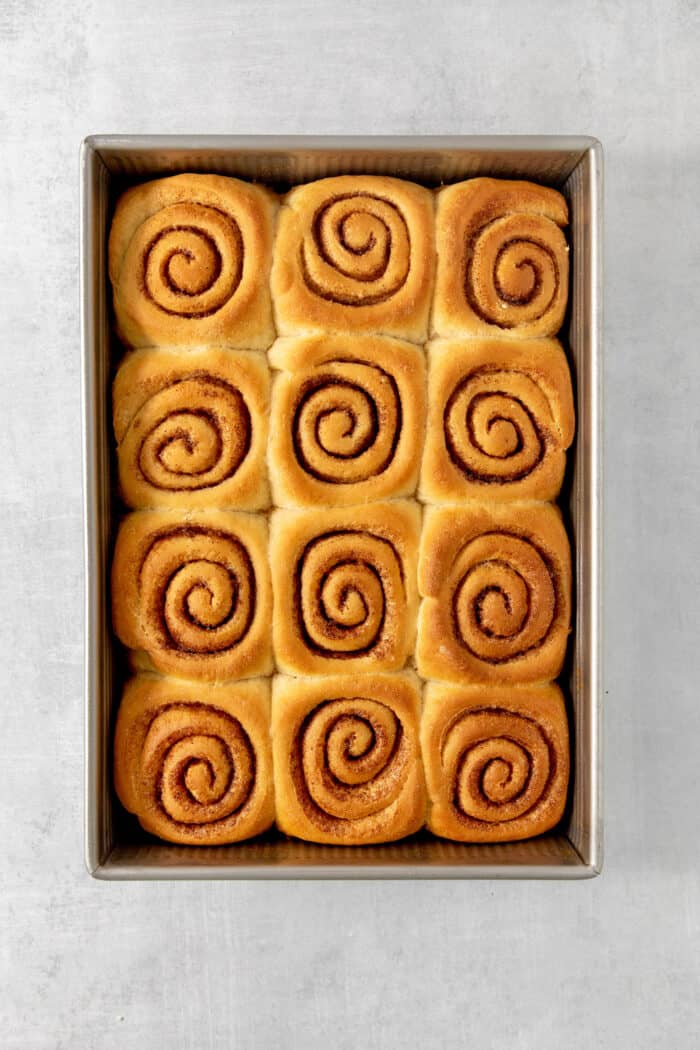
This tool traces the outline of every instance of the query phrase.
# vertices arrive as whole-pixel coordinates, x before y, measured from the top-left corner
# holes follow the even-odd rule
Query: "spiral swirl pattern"
[[[172,492],[190,491],[211,488],[232,477],[241,465],[250,448],[252,428],[250,411],[240,391],[221,379],[201,372],[195,372],[164,387],[150,397],[131,420],[120,447],[122,469],[137,470],[147,483],[158,490]]]
[[[308,543],[297,566],[296,611],[301,632],[307,647],[318,655],[342,658],[368,654],[379,646],[383,638],[388,609],[396,607],[402,600],[404,592],[403,570],[399,554],[390,541],[368,532],[349,530],[324,533]]]
[[[293,743],[292,774],[299,800],[311,821],[326,830],[336,828],[345,822],[360,821],[386,810],[401,794],[411,753],[400,719],[389,707],[378,701],[361,697],[352,697],[326,701],[313,709],[302,723]]]
[[[330,360],[321,373],[310,379],[300,391],[292,424],[294,449],[297,461],[307,473],[318,480],[335,484],[354,484],[382,474],[392,461],[400,435],[402,422],[401,402],[395,378],[379,366],[351,359]]]
[[[402,288],[410,272],[411,244],[407,222],[399,206],[391,200],[366,192],[335,195],[317,210],[301,248],[301,266],[306,286],[322,299],[348,306],[368,306],[386,301]]]
[[[446,445],[452,462],[471,480],[488,483],[504,483],[518,481],[528,476],[543,460],[546,452],[547,432],[542,423],[551,419],[551,410],[546,396],[534,379],[522,372],[483,369],[468,376],[455,387],[446,404],[443,421]]]
[[[556,223],[542,215],[513,213],[496,218],[473,234],[468,255],[465,290],[470,307],[482,321],[507,330],[542,321],[566,289],[568,270],[567,244],[564,235]]]
[[[213,207],[191,202],[166,206],[139,229],[136,235],[140,238],[139,250],[144,291],[149,300],[164,313],[184,318],[201,318],[216,313],[233,297],[241,281],[244,251],[240,228],[233,217]]]
[[[158,834],[167,837],[169,832],[205,825],[208,832],[215,830],[223,831],[236,824],[255,787],[256,761],[250,738],[239,721],[225,711],[201,703],[175,704],[161,708],[151,722],[143,742],[140,758],[141,798],[148,806]]]
[[[466,824],[500,824],[521,819],[546,797],[556,769],[556,752],[543,727],[522,713],[494,707],[468,710],[457,716],[443,734],[441,760],[455,815]]]
[[[523,655],[542,645],[555,621],[557,606],[556,582],[548,560],[533,540],[504,532],[483,533],[471,541],[459,552],[450,575],[449,587],[452,598],[452,619],[454,634],[459,644],[481,660],[493,664],[503,663]]]
[[[219,653],[232,649],[245,638],[254,616],[256,603],[256,581],[250,557],[243,543],[232,535],[205,527],[185,526],[165,531],[156,536],[146,552],[140,567],[139,588],[148,632],[156,646],[189,654]]]

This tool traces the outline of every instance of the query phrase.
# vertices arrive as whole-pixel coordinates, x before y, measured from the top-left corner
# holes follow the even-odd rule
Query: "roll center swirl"
[[[465,292],[472,309],[483,321],[507,329],[541,320],[552,307],[558,295],[563,273],[568,273],[567,248],[564,234],[557,224],[544,216],[535,214],[509,214],[490,221],[473,235],[468,248]]]
[[[187,653],[212,653],[226,651],[240,642],[247,634],[255,612],[256,596],[255,578],[250,557],[242,543],[231,535],[197,527],[185,527],[157,536],[142,561],[140,580],[148,629],[159,646]]]
[[[542,462],[551,439],[552,411],[547,397],[535,380],[525,373],[515,371],[482,369],[466,377],[457,384],[446,404],[443,419],[446,447],[452,461],[469,480],[487,483],[509,483],[528,477]]]
[[[215,208],[191,202],[166,206],[145,222],[139,233],[143,243],[141,250],[143,287],[148,298],[163,312],[180,317],[201,318],[215,313],[234,295],[242,276],[244,251],[240,228],[234,218]]]
[[[396,714],[383,703],[361,697],[328,700],[312,710],[300,728],[294,743],[294,777],[298,796],[309,816],[319,825],[327,827],[341,821],[360,820],[382,811],[396,799],[401,792],[409,751],[401,723]]]
[[[448,784],[452,785],[452,805],[457,816],[465,822],[501,823],[521,818],[544,798],[555,771],[554,751],[543,728],[530,718],[515,712],[499,708],[484,708],[469,711],[457,716],[445,731],[441,747],[442,762]]]
[[[381,642],[388,605],[399,601],[403,593],[403,577],[399,556],[391,543],[374,534],[350,530],[321,535],[308,544],[297,567],[296,606],[301,632],[308,647],[317,654],[339,658],[357,656],[370,652]]]
[[[514,659],[540,646],[547,637],[555,618],[557,598],[556,583],[547,559],[531,540],[511,534],[494,532],[480,535],[465,546],[456,558],[448,583],[452,596],[452,620],[456,640],[475,656],[494,665]]]
[[[235,817],[247,802],[254,788],[256,767],[254,751],[250,739],[238,720],[221,710],[204,704],[171,704],[162,709],[151,722],[143,746],[141,757],[141,775],[146,794],[165,820],[178,826],[209,825],[224,822]]]
[[[351,359],[338,359],[325,364],[319,374],[308,380],[300,390],[292,423],[294,449],[297,460],[306,472],[318,480],[333,484],[353,484],[381,474],[392,462],[401,432],[402,416],[400,396],[396,382],[391,375],[378,366]]]
[[[122,442],[122,453],[150,485],[164,491],[193,491],[214,487],[234,475],[248,454],[252,438],[252,422],[249,409],[241,393],[223,380],[201,373],[193,373],[160,389],[144,403],[131,421]]]
[[[301,265],[306,284],[314,293],[327,300],[349,306],[371,305],[388,299],[400,289],[407,279],[410,267],[410,237],[405,219],[399,207],[393,201],[368,193],[356,193],[334,197],[317,210],[301,248]]]

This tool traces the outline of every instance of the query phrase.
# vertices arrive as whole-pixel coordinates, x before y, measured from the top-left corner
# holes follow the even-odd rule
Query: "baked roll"
[[[428,425],[420,483],[420,497],[429,502],[457,502],[469,499],[491,501],[527,499],[555,500],[562,483],[566,462],[566,452],[574,436],[574,408],[569,370],[564,352],[556,340],[473,340],[438,340],[430,345]]]
[[[569,771],[569,749],[567,719],[562,695],[557,685],[497,687],[491,686],[450,686],[430,682],[426,688],[421,730],[421,747],[430,802],[428,829],[438,836],[458,841],[488,843],[526,839],[552,829],[561,820],[566,800]]]
[[[416,565],[420,528],[419,507],[405,500],[353,508],[274,512],[271,521],[270,553],[275,601],[273,636],[277,668],[291,674],[326,674],[336,672],[394,670],[403,667],[414,641],[417,604]]]
[[[380,337],[342,335],[277,340],[269,354],[270,365],[283,371],[274,378],[270,428],[270,472],[275,504],[285,506],[360,504],[387,497],[408,495],[415,491],[425,426],[426,390],[424,353],[409,343]]]
[[[113,287],[117,329],[122,340],[132,347],[219,345],[243,349],[266,349],[274,337],[269,281],[276,198],[265,189],[235,179],[215,175],[185,174],[144,183],[125,192],[118,202],[109,237],[109,272]]]
[[[122,522],[117,536],[112,571],[113,628],[121,641],[132,649],[145,651],[148,659],[140,658],[135,666],[152,668],[167,674],[208,681],[252,677],[269,673],[272,668],[270,628],[272,613],[272,598],[267,555],[267,523],[262,516],[209,510],[192,513],[177,511],[136,511]]]
[[[285,335],[311,334],[320,331],[388,334],[422,343],[426,338],[434,275],[433,205],[431,192],[410,182],[387,177],[352,175],[327,178],[293,189],[282,203],[275,243],[271,285],[278,334]]]
[[[127,356],[118,371],[113,388],[113,417],[117,448],[120,491],[126,504],[136,508],[153,506],[191,508],[214,506],[256,510],[270,505],[265,461],[269,406],[269,373],[263,354],[212,349],[192,351],[141,350]]]
[[[424,597],[419,614],[416,659],[422,677],[461,682],[538,682],[556,678],[563,664],[570,621],[571,566],[569,544],[559,511],[551,504],[526,503],[506,505],[472,503],[463,507],[431,508],[426,512],[419,564],[419,590]]]
[[[419,736],[420,694],[416,677],[407,673],[393,675],[335,676],[312,679],[278,677],[274,679],[272,723],[277,823],[281,831],[310,842],[349,845],[390,842],[417,831],[425,820],[426,798],[420,759]]]
[[[268,829],[274,821],[274,795],[270,735],[269,684],[261,680],[206,687],[192,683],[146,675],[134,678],[127,683],[117,717],[114,753],[114,776],[117,795],[126,809],[137,816],[144,829],[166,841],[191,845],[219,845],[247,839]]]
[[[478,178],[447,187],[438,192],[436,218],[437,275],[431,327],[434,334],[445,337],[496,335],[530,337],[555,335],[563,324],[568,292],[568,247],[563,229],[568,223],[568,209],[564,197],[553,189],[527,182]]]

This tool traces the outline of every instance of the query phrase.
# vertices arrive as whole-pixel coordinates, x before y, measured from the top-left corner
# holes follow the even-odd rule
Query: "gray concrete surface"
[[[350,2],[228,3],[0,0],[0,388],[2,447],[0,550],[3,727],[1,741],[0,1043],[7,1048],[304,1048],[487,1047],[508,1050],[634,1047],[688,1050],[699,1045],[700,914],[698,833],[700,712],[697,681],[700,347],[698,343],[700,110],[698,2],[557,4],[504,0],[496,4]],[[82,863],[82,614],[77,192],[79,140],[88,132],[578,132],[599,135],[606,149],[607,208],[606,349],[606,867],[601,878],[584,884],[101,884],[89,880]]]

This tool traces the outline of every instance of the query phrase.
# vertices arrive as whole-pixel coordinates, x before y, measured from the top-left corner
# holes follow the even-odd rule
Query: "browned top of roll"
[[[540,681],[555,677],[561,670],[569,628],[571,572],[568,540],[558,510],[549,504],[525,503],[506,505],[472,503],[464,506],[428,510],[424,525],[419,566],[419,586],[426,599],[421,609],[417,655],[419,671],[426,676],[453,681]]]
[[[145,650],[158,671],[208,679],[247,677],[266,672],[270,666],[271,594],[267,556],[266,520],[254,516],[216,511],[199,511],[196,516],[173,511],[142,511],[128,516],[120,527],[114,554],[112,581],[113,616],[116,633],[125,644],[136,650]]]
[[[119,369],[113,385],[113,414],[118,456],[120,488],[123,499],[132,507],[178,507],[184,509],[204,506],[260,509],[269,503],[265,458],[269,407],[269,373],[263,355],[251,352],[209,349],[188,351],[142,350],[127,355]]]
[[[421,730],[422,750],[431,802],[429,827],[439,835],[463,841],[505,841],[529,837],[550,829],[560,820],[565,803],[569,769],[569,755],[567,721],[562,695],[557,686],[449,686],[432,683],[427,686]]]
[[[129,346],[195,346],[210,343],[249,349],[265,349],[274,337],[268,279],[271,261],[273,219],[276,211],[276,198],[262,188],[234,179],[215,175],[183,174],[138,185],[127,191],[118,201],[109,238],[109,269],[119,334]]]
[[[432,203],[430,192],[412,183],[387,177],[358,175],[328,178],[295,188],[286,198],[280,216],[274,254],[272,286],[278,332],[284,335],[309,333],[321,330],[371,332],[402,336],[417,342],[425,339],[433,278],[434,260]]]
[[[266,682],[255,681],[203,689],[201,685],[147,675],[134,678],[127,684],[120,704],[115,737],[115,785],[123,805],[137,816],[145,829],[168,841],[204,845],[237,841],[258,833],[270,825],[273,818],[272,766],[269,739],[269,688]]]
[[[553,189],[528,182],[478,178],[444,188],[438,194],[436,220],[436,240],[438,259],[432,330],[438,336],[474,335],[491,333],[522,337],[555,335],[563,322],[568,293],[568,246],[562,229],[568,222],[568,207],[562,195]]]
[[[413,642],[416,605],[415,569],[420,520],[417,506],[398,501],[351,508],[274,512],[271,529],[271,556],[276,602],[274,630],[276,659],[281,669],[295,673],[315,673],[336,670],[386,670],[402,668]]]
[[[288,833],[317,842],[357,843],[389,841],[416,830],[424,817],[425,799],[418,750],[418,723],[420,704],[417,679],[411,675],[367,675],[353,678],[343,675],[307,679],[277,678],[274,685],[272,725],[279,826]]]

